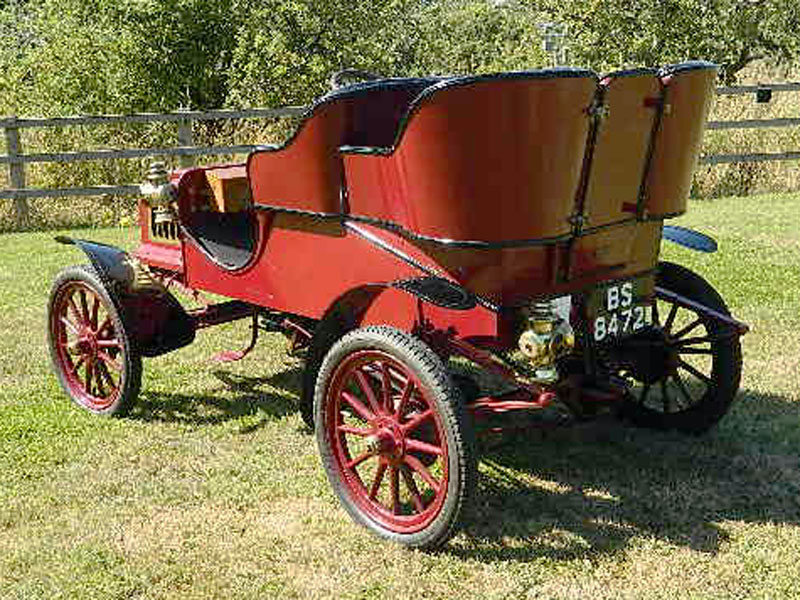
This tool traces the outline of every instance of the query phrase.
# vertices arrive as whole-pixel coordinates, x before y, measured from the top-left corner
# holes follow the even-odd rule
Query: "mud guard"
[[[714,253],[717,249],[717,242],[711,237],[696,231],[687,228],[676,226],[664,225],[662,231],[662,238],[690,249],[707,253]]]
[[[155,357],[190,344],[194,340],[196,329],[194,322],[174,296],[162,288],[152,287],[136,288],[137,276],[135,262],[125,251],[110,245],[61,236],[55,238],[59,243],[76,245],[85,253],[115,303],[139,354],[146,357]]]
[[[471,292],[453,282],[437,276],[428,276],[398,281],[389,285],[393,287],[407,292],[422,300],[443,308],[454,310],[469,310],[477,306],[477,300]]]

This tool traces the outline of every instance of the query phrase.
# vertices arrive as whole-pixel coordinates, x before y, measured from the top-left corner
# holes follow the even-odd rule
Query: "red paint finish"
[[[191,287],[230,296],[263,306],[315,318],[321,317],[334,300],[356,287],[372,283],[385,283],[393,280],[420,276],[421,271],[405,263],[356,235],[346,232],[342,227],[338,236],[330,235],[326,229],[315,230],[313,218],[306,218],[306,229],[298,228],[297,218],[277,214],[272,225],[268,214],[258,213],[260,236],[263,241],[254,260],[244,270],[232,272],[221,269],[214,263],[194,244],[186,244],[186,262],[187,282]]]
[[[134,256],[143,262],[151,266],[178,273],[183,272],[184,268],[181,247],[155,243],[151,242],[144,242],[134,251]]]
[[[449,482],[449,453],[444,424],[429,391],[405,365],[385,352],[362,350],[347,357],[334,372],[328,388],[327,416],[324,420],[335,466],[351,500],[362,513],[394,533],[409,534],[424,530],[438,517],[447,495]]]
[[[593,76],[536,78],[522,75],[500,79],[479,79],[444,85],[425,92],[419,99],[396,148],[390,156],[345,155],[351,214],[392,220],[413,233],[442,239],[486,241],[490,242],[551,237],[569,234],[568,218],[572,212],[590,123],[585,112],[594,98],[597,82]]]
[[[276,205],[287,208],[323,213],[339,213],[342,176],[341,161],[335,152],[341,142],[344,119],[344,106],[340,103],[332,103],[319,108],[314,116],[308,120],[295,139],[287,147],[253,153],[248,160],[248,171],[254,203]]]
[[[641,187],[648,168],[648,153],[654,126],[657,120],[660,103],[647,102],[652,98],[660,100],[662,95],[661,84],[654,70],[625,72],[605,78],[601,84],[604,107],[603,117],[597,121],[597,129],[584,199],[584,212],[588,227],[599,227],[629,219],[636,214]]]
[[[335,92],[315,104],[305,118],[298,132],[283,146],[270,148],[251,154],[248,161],[248,172],[254,201],[258,204],[329,214],[341,213],[340,193],[343,183],[343,165],[337,149],[342,145],[377,146],[392,144],[401,119],[411,101],[419,92],[430,84],[432,80],[410,79],[390,81],[379,85]]]
[[[140,200],[138,204],[138,210],[141,242],[133,255],[145,264],[177,273],[184,271],[182,246],[178,240],[171,241],[154,239],[151,230],[151,221],[152,217],[151,210],[144,200]]]
[[[669,188],[670,142],[692,144],[702,124],[693,121],[706,113],[687,108],[696,94],[702,106],[713,69],[683,70],[678,70],[663,81],[671,109],[653,138],[659,116],[662,82],[650,71],[617,74],[600,81],[590,72],[515,74],[443,81],[401,80],[349,89],[322,99],[312,108],[296,135],[283,147],[251,154],[247,168],[255,209],[250,215],[258,230],[250,263],[235,271],[223,268],[191,239],[182,240],[182,261],[175,250],[145,243],[138,253],[145,261],[165,269],[185,269],[187,286],[318,319],[338,300],[359,287],[381,290],[363,315],[365,323],[392,323],[407,330],[423,320],[473,339],[507,339],[510,327],[495,313],[482,307],[457,312],[420,303],[405,293],[384,289],[394,280],[431,275],[448,278],[499,307],[527,306],[534,298],[580,292],[602,281],[652,271],[658,258],[661,223],[636,220],[642,181],[647,182],[647,215],[658,215],[682,206],[671,201],[681,186]],[[204,168],[176,172],[181,221],[190,224],[193,213],[208,210],[211,193]],[[341,146],[387,146],[383,153],[363,154]],[[684,127],[670,118],[676,111],[694,123]],[[268,210],[273,206],[307,213],[289,214]],[[350,217],[376,219],[370,224],[349,221]],[[650,147],[654,144],[653,167],[647,172]],[[324,219],[349,207],[349,215]]]

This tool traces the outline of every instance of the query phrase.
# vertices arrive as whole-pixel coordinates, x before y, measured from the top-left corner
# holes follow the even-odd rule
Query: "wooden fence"
[[[109,194],[122,195],[134,195],[138,193],[138,184],[104,185],[73,188],[27,188],[25,165],[33,163],[68,163],[82,161],[177,156],[184,165],[191,164],[192,158],[199,155],[224,155],[249,153],[259,146],[253,145],[216,146],[195,146],[193,142],[192,125],[195,121],[234,120],[257,118],[284,118],[300,115],[305,107],[286,107],[274,109],[195,111],[178,111],[173,113],[87,116],[52,118],[22,118],[12,117],[0,118],[0,126],[5,132],[7,154],[0,156],[0,165],[7,165],[10,187],[0,190],[0,199],[13,199],[15,219],[19,225],[27,224],[29,216],[28,199],[47,197],[88,196]],[[44,128],[125,123],[151,123],[155,122],[174,122],[178,123],[177,146],[166,148],[114,149],[86,151],[25,154],[20,137],[20,130],[28,128]],[[771,83],[767,84],[716,88],[718,96],[754,95],[758,102],[769,102],[773,92],[800,92],[800,83]],[[800,150],[775,153],[727,154],[701,156],[701,164],[783,161],[800,159]],[[707,129],[757,129],[800,126],[800,118],[787,118],[721,121],[710,121]]]

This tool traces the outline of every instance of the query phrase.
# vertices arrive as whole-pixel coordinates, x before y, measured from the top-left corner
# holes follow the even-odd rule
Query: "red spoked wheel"
[[[63,388],[76,404],[96,414],[117,414],[125,411],[138,394],[141,380],[141,358],[132,347],[116,304],[94,270],[86,266],[66,268],[55,281],[50,296],[48,326],[50,350],[54,368]]]
[[[316,428],[317,440],[328,477],[341,502],[355,520],[379,535],[412,547],[431,548],[443,544],[453,533],[471,493],[475,478],[474,441],[470,426],[445,367],[433,351],[417,338],[389,327],[371,327],[350,332],[332,347],[321,366],[315,393]]]

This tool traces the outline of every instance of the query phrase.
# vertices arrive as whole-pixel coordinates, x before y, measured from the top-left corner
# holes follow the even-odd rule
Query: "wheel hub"
[[[71,349],[74,353],[79,354],[87,358],[92,358],[97,356],[99,349],[97,337],[94,332],[85,327]]]
[[[404,435],[402,429],[393,422],[383,422],[379,426],[376,432],[366,439],[368,452],[392,460],[398,460],[402,459],[405,450]]]
[[[651,384],[664,379],[677,372],[679,361],[678,349],[672,342],[669,336],[659,328],[652,327],[630,338],[620,349],[620,355],[626,365],[635,379],[646,384]]]

